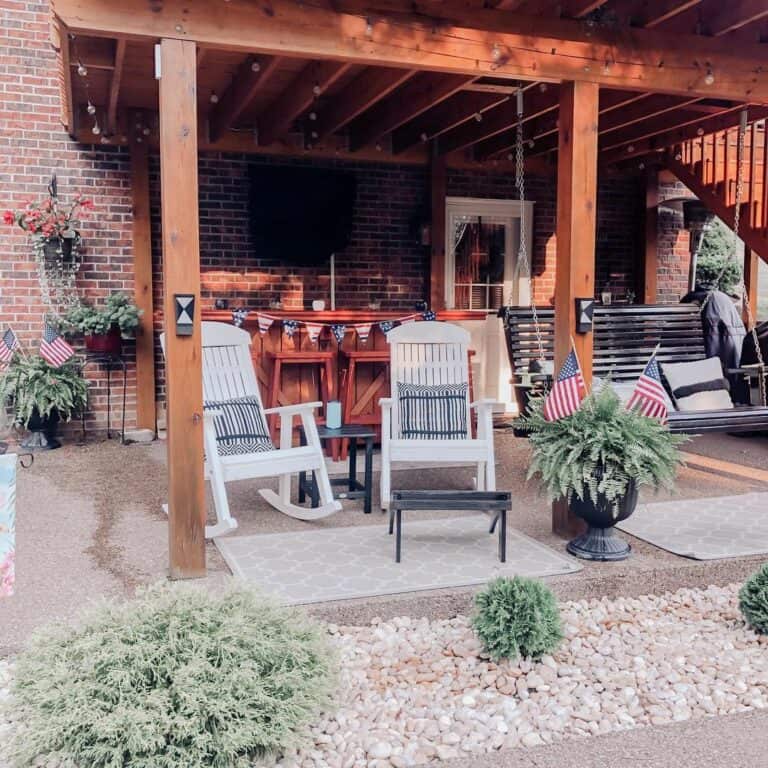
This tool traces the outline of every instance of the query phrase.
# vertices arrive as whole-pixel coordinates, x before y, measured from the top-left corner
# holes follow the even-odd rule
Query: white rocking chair
[[[468,354],[469,332],[458,326],[442,322],[409,322],[386,333],[390,347],[391,397],[379,400],[382,409],[381,486],[381,504],[383,509],[389,509],[391,498],[391,469],[394,462],[415,463],[477,463],[476,490],[495,491],[495,467],[492,412],[495,400],[483,399],[470,404]],[[403,438],[401,434],[401,415],[398,400],[398,383],[422,385],[466,385],[466,437],[460,439],[432,438],[425,439]],[[477,438],[472,437],[470,412],[473,408],[477,413]]]
[[[206,409],[204,416],[205,476],[210,480],[217,521],[215,525],[206,526],[205,538],[213,538],[234,530],[238,523],[231,515],[226,490],[226,482],[279,476],[278,492],[268,489],[259,489],[259,493],[270,505],[289,516],[306,521],[319,519],[340,510],[342,505],[334,499],[313,413],[322,403],[310,402],[264,410],[250,352],[251,338],[245,330],[225,323],[202,322],[203,399],[207,402],[246,397],[256,398],[264,416],[274,413],[280,415],[280,446],[274,450],[232,455],[219,455],[214,422],[218,412]],[[291,502],[291,475],[303,471],[315,471],[321,505],[315,508],[307,508]],[[308,445],[292,447],[293,416],[300,416]],[[161,344],[164,351],[164,334],[161,334]]]

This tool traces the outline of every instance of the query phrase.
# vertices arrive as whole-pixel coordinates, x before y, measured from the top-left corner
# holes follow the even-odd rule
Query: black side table
[[[122,372],[122,405],[120,439],[121,444],[125,444],[125,419],[127,388],[127,366],[125,360],[121,354],[116,354],[87,351],[80,369],[84,376],[85,370],[90,363],[99,363],[105,367],[107,374],[107,439],[111,438],[111,373],[113,366]],[[86,410],[84,409],[82,415],[82,438],[85,442],[86,432]]]
[[[331,486],[344,488],[336,497],[342,499],[364,499],[364,514],[370,514],[372,506],[371,500],[372,482],[373,442],[376,435],[374,428],[357,425],[344,425],[337,429],[330,429],[323,425],[318,425],[318,434],[321,442],[334,439],[349,439],[349,472],[347,478],[330,478]],[[314,471],[311,478],[308,482],[306,472],[302,470],[299,474],[299,503],[303,503],[309,494],[312,507],[319,507],[319,494]],[[360,483],[357,478],[357,442],[360,438],[365,441],[364,481]],[[301,445],[306,445],[306,438],[303,428],[299,429]]]

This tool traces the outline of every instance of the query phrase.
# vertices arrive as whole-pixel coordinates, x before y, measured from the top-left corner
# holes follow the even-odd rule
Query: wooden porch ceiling
[[[592,49],[599,52],[600,64],[584,59],[583,78],[601,81],[599,124],[601,158],[606,161],[624,160],[629,148],[635,158],[654,153],[715,122],[720,126],[737,124],[740,105],[750,103],[753,117],[765,117],[768,95],[768,3],[735,0],[724,7],[721,0],[491,0],[491,8],[480,0],[414,0],[333,0],[334,10],[365,21],[368,40],[385,24],[398,27],[401,44],[404,29],[414,32],[413,49],[382,64],[380,55],[308,55],[299,36],[291,47],[244,50],[236,39],[229,46],[208,36],[200,18],[192,19],[186,7],[174,34],[187,25],[198,41],[197,78],[201,148],[251,152],[328,155],[399,162],[426,162],[431,141],[450,162],[505,162],[513,144],[517,119],[514,93],[519,86],[525,90],[524,132],[529,155],[548,165],[558,146],[559,82],[542,66],[547,75],[541,80],[509,74],[522,66],[517,52],[496,42],[507,34],[484,34],[489,67],[435,65],[432,55],[417,66],[413,54],[428,23],[448,37],[461,27],[541,30],[542,39],[560,36],[560,49],[552,57],[574,57],[568,38],[593,39]],[[63,119],[78,140],[117,143],[157,140],[158,85],[154,75],[154,45],[172,21],[176,0],[160,3],[161,12],[150,16],[147,2],[127,0],[116,13],[106,0],[56,0],[55,7],[65,106]],[[683,66],[670,48],[670,39],[678,39],[680,49],[692,48],[688,88],[677,87],[675,72]],[[201,5],[231,10],[261,12],[263,2],[215,0]],[[132,5],[145,8],[146,29],[126,19]],[[473,51],[477,41],[458,36],[460,50]],[[286,8],[285,14],[302,10],[288,0],[273,0]],[[324,0],[302,8],[329,13]],[[649,55],[663,76],[649,77]],[[95,116],[87,112],[88,103],[96,107]],[[708,74],[703,83],[697,68]]]

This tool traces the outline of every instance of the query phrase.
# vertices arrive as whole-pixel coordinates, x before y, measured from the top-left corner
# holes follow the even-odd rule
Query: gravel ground
[[[635,598],[581,600],[564,603],[561,607],[565,638],[559,650],[537,661],[493,662],[484,656],[465,616],[443,621],[405,618],[375,622],[365,627],[328,626],[341,655],[342,679],[338,710],[313,729],[311,746],[278,762],[279,768],[384,768],[469,758],[515,748],[534,748],[576,737],[586,738],[646,726],[662,726],[716,715],[723,716],[768,708],[768,640],[746,628],[737,607],[737,584]],[[10,664],[0,664],[0,700],[8,696]],[[11,726],[0,721],[0,742]],[[48,759],[46,768],[56,768],[59,762]]]

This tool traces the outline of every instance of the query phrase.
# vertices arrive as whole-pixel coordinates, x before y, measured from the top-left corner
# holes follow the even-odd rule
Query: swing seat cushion
[[[213,420],[218,453],[221,456],[229,456],[274,451],[275,447],[270,437],[261,404],[257,398],[252,396],[219,401],[204,401],[204,410],[218,411]]]
[[[400,439],[425,440],[464,440],[468,437],[467,414],[468,388],[467,383],[458,384],[426,385],[397,382],[400,434]]]
[[[729,382],[724,378],[720,358],[712,357],[704,360],[679,363],[663,363],[661,367],[677,407],[681,411],[697,411],[731,409],[734,407],[730,394]]]

